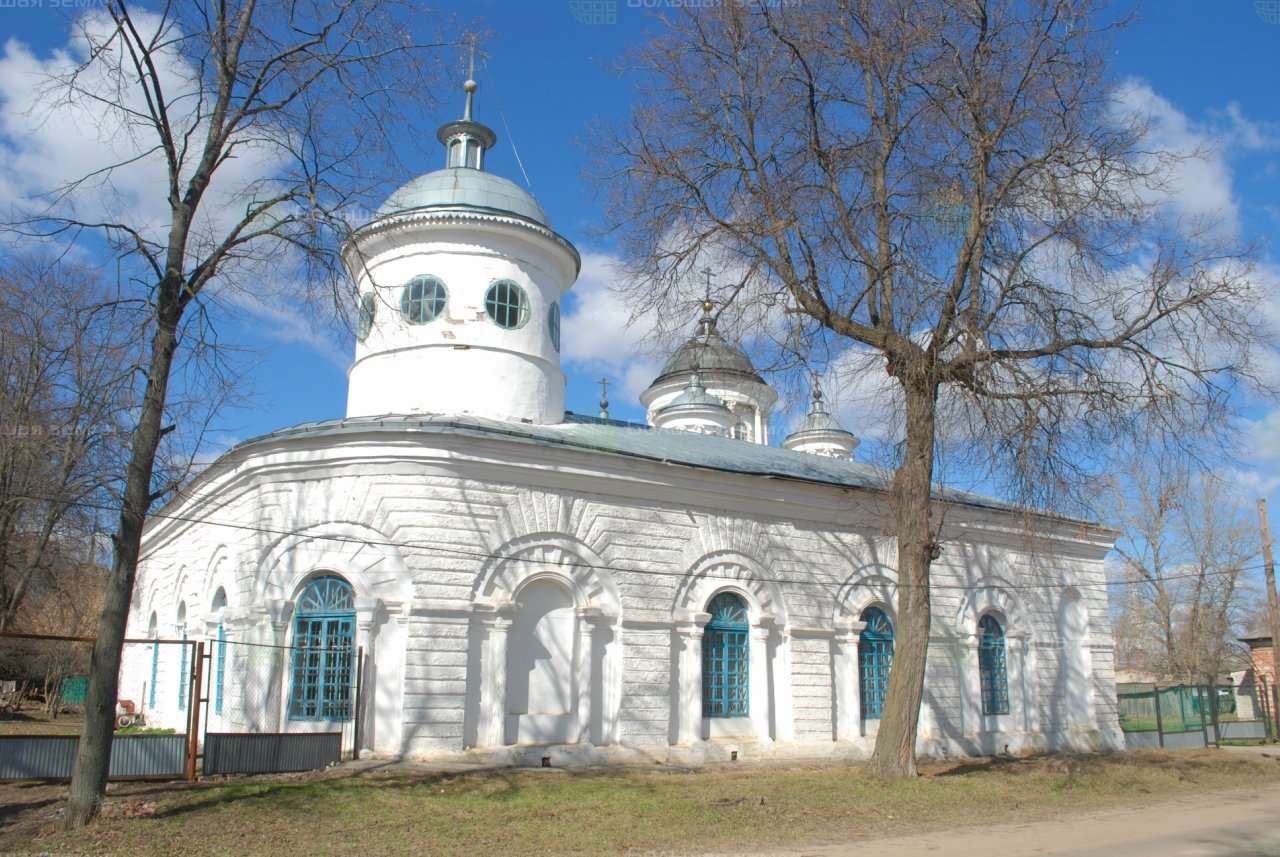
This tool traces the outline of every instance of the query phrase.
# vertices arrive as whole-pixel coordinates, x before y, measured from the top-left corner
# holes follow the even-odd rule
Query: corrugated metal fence
[[[79,739],[75,736],[21,735],[17,736],[0,736],[0,779],[70,780]],[[187,736],[181,734],[163,735],[116,735],[112,741],[109,776],[114,779],[139,778],[175,778],[183,776],[187,749]]]
[[[261,734],[241,733],[206,733],[203,757],[203,774],[252,774],[301,771],[323,768],[342,760],[342,732],[306,734],[272,733]]]

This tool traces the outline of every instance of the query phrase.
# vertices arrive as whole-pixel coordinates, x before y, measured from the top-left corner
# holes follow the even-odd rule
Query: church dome
[[[377,215],[383,217],[404,211],[427,208],[448,208],[477,209],[514,214],[548,227],[549,219],[532,195],[508,179],[479,169],[458,166],[445,168],[419,176],[397,189],[378,210]]]
[[[690,377],[686,386],[677,397],[656,412],[653,423],[655,427],[719,435],[728,435],[736,421],[736,417],[723,401],[707,392],[699,376],[695,371]]]
[[[671,375],[695,372],[724,372],[737,373],[763,383],[747,355],[741,349],[725,340],[712,328],[701,333],[680,346],[667,361],[658,377],[659,381]]]
[[[826,409],[821,391],[815,385],[809,412],[794,431],[783,440],[784,449],[836,458],[850,458],[859,441],[856,436],[844,429]]]

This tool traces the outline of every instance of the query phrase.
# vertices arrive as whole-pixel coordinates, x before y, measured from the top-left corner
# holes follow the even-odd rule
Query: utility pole
[[[1280,676],[1280,598],[1277,593],[1273,548],[1265,498],[1260,498],[1258,502],[1266,588],[1267,592],[1269,619],[1271,633],[1272,685],[1273,697],[1270,701],[1272,709],[1272,715],[1277,727],[1277,735],[1280,735],[1280,694],[1277,690]]]

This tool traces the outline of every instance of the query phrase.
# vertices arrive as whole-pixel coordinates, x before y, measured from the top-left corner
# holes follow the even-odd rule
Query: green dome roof
[[[477,169],[465,167],[453,167],[439,170],[417,177],[396,190],[378,210],[377,215],[381,217],[409,210],[428,208],[467,208],[510,213],[536,222],[544,226],[550,226],[547,215],[531,195],[508,179]]]

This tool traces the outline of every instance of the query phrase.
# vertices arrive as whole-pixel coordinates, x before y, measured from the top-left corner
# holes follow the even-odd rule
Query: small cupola
[[[701,304],[702,314],[697,324],[696,334],[677,349],[666,362],[660,374],[640,396],[651,425],[659,426],[659,414],[686,392],[692,375],[696,374],[707,393],[724,404],[732,413],[734,420],[729,433],[732,438],[768,445],[768,424],[771,411],[777,400],[777,394],[758,373],[742,348],[724,338],[717,329],[716,308],[709,294]]]
[[[656,428],[677,430],[722,436],[729,436],[737,420],[732,411],[719,399],[707,392],[698,373],[693,373],[683,391],[654,414],[652,422]]]
[[[844,429],[826,409],[821,390],[814,384],[810,410],[797,428],[782,441],[784,448],[794,451],[836,458],[849,459],[859,442],[853,434]]]
[[[493,130],[473,119],[473,103],[478,84],[474,77],[474,53],[473,49],[466,80],[463,85],[465,96],[464,113],[461,119],[446,123],[437,130],[437,138],[445,146],[447,155],[446,168],[467,168],[483,170],[484,154],[495,145],[497,138]]]

